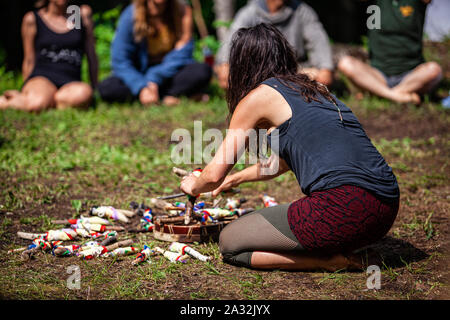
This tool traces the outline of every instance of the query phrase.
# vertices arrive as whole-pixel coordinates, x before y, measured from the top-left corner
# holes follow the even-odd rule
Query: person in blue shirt
[[[111,48],[113,74],[98,85],[99,93],[103,100],[110,102],[127,100],[131,98],[138,98],[143,105],[151,105],[161,102],[167,105],[176,105],[179,101],[178,97],[182,95],[207,98],[202,92],[208,84],[212,74],[211,68],[206,64],[194,62],[192,55],[194,46],[192,38],[192,10],[183,0],[136,0],[122,12]]]

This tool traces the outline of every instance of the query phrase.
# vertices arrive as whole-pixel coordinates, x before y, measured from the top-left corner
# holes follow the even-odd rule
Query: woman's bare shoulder
[[[284,101],[284,100],[281,94],[275,89],[268,85],[264,84],[260,84],[260,85],[248,93],[246,97],[244,99],[249,101],[250,103],[267,104],[268,104],[269,101],[271,104]]]
[[[36,18],[34,12],[30,11],[24,15],[22,23],[23,23],[23,27],[24,26],[30,27],[35,26],[36,22]]]

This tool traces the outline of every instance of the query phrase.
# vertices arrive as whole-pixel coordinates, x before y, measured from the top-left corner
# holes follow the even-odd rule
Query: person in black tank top
[[[93,90],[97,83],[97,58],[96,58],[90,7],[82,6],[80,11],[81,19],[78,25],[70,26],[67,15],[67,1],[55,1],[49,0],[41,9],[25,14],[22,25],[22,33],[24,52],[23,73],[24,83],[21,92],[12,90],[6,92],[0,98],[0,109],[9,107],[29,111],[37,111],[51,107],[63,108],[70,107],[85,107],[89,105],[93,95]],[[91,86],[81,81],[81,64],[84,53],[88,58]]]
[[[368,253],[361,250],[384,237],[394,223],[399,207],[399,190],[396,178],[388,164],[373,145],[352,111],[328,91],[326,87],[297,71],[294,51],[280,32],[273,26],[261,24],[254,27],[238,30],[233,37],[230,58],[229,90],[226,95],[231,117],[228,134],[211,162],[206,166],[199,177],[191,175],[183,179],[180,187],[186,193],[194,196],[212,190],[214,195],[248,181],[268,180],[290,170],[294,172],[301,189],[306,196],[287,204],[279,205],[255,211],[228,224],[220,234],[219,247],[225,262],[240,266],[264,269],[287,269],[306,270],[317,269],[333,271],[340,269],[361,269],[365,268],[363,257]],[[271,148],[271,157],[234,174],[227,175],[247,147],[253,144],[254,129],[265,129]]]

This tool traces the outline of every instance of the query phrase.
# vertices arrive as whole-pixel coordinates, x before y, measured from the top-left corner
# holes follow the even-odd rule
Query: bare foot
[[[163,101],[162,101],[164,105],[169,106],[174,106],[179,104],[180,103],[180,99],[176,97],[172,96],[168,96],[164,97]]]
[[[1,96],[0,97],[0,110],[7,109],[9,107],[9,103],[7,98],[3,95]]]
[[[195,94],[190,97],[191,99],[197,102],[203,102],[205,103],[209,101],[210,99],[209,95],[207,94]]]
[[[376,265],[381,266],[383,261],[382,257],[378,252],[371,248],[365,248],[357,250],[352,252],[345,255],[349,261],[353,269],[357,269],[362,270],[366,269],[369,265]]]
[[[413,92],[414,93],[407,92],[403,92],[392,90],[394,91],[393,100],[394,101],[400,103],[412,103],[417,105],[421,103],[420,97],[417,93]]]
[[[10,99],[20,94],[21,93],[17,90],[6,90],[4,93],[4,95],[6,99]]]
[[[356,100],[360,101],[361,100],[364,98],[364,94],[361,92],[357,92],[355,95]]]
[[[157,84],[153,83],[149,83],[148,86],[142,89],[139,95],[139,99],[142,105],[148,106],[156,104],[159,102],[159,89]]]

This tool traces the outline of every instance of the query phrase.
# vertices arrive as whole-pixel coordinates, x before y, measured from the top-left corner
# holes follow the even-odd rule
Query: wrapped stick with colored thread
[[[129,246],[127,247],[125,247],[117,248],[110,252],[107,252],[101,256],[105,257],[110,257],[125,256],[130,255],[136,253],[137,249],[135,247]]]
[[[155,247],[155,250],[160,253],[171,262],[174,263],[178,262],[185,263],[186,263],[186,259],[190,256],[186,255],[180,254],[176,252],[167,251],[159,247]]]
[[[76,224],[72,225],[71,224],[71,228],[76,229],[84,229],[89,232],[96,232],[115,231],[124,231],[125,229],[124,227],[120,226],[105,225],[93,223],[90,223],[82,220]]]
[[[135,213],[129,210],[116,209],[116,208],[109,206],[95,206],[90,209],[90,214],[98,216],[102,218],[105,217],[127,223],[129,223],[129,217],[133,217]]]
[[[23,251],[21,255],[24,260],[28,260],[32,259],[35,254],[41,251],[45,252],[50,250],[61,243],[61,241],[57,241],[51,242],[47,241],[38,238],[33,240],[33,243],[29,246],[27,250]]]
[[[149,247],[145,245],[143,250],[140,252],[132,263],[133,265],[137,265],[146,261],[152,256],[155,255],[155,251]]]
[[[203,255],[191,247],[185,244],[177,242],[173,242],[169,247],[169,251],[176,252],[183,255],[187,254],[201,261],[205,262],[211,259],[210,258],[204,255]]]
[[[55,220],[52,221],[53,224],[63,224],[68,225],[66,224],[75,225],[85,222],[92,224],[109,225],[111,225],[110,221],[95,216],[93,217],[82,217],[78,219]]]
[[[29,240],[33,240],[37,238],[41,238],[45,236],[47,234],[43,233],[39,233],[41,234],[35,233],[30,233],[17,231],[17,236],[23,239]]]
[[[237,208],[239,209],[235,209],[234,212],[240,217],[247,214],[252,212],[256,210],[253,208]]]
[[[271,197],[266,194],[262,195],[260,195],[260,199],[263,201],[264,205],[264,207],[270,207],[277,206],[278,204],[275,200],[275,198]]]
[[[102,255],[106,253],[114,250],[120,247],[130,246],[134,242],[130,239],[127,239],[129,240],[120,241],[113,244],[105,247],[106,246],[96,245],[90,246],[86,249],[79,252],[79,256],[83,258],[88,260]]]
[[[66,246],[58,246],[54,248],[52,252],[53,254],[54,255],[60,257],[65,257],[75,255],[75,253],[79,250],[81,246],[79,245],[68,245]]]
[[[35,233],[17,232],[17,235],[21,238],[29,240],[33,240],[37,238],[46,240],[47,241],[55,241],[59,240],[64,241],[68,241],[73,240],[79,237],[97,237],[102,235],[99,233],[99,231],[104,232],[108,230],[114,230],[121,231],[125,228],[118,226],[110,226],[96,225],[99,226],[98,231],[93,232],[90,229],[89,231],[83,228],[69,228],[53,230],[50,230],[45,233],[37,234]]]
[[[228,198],[226,202],[225,208],[229,210],[232,210],[240,208],[242,204],[246,202],[247,200],[244,198],[238,199]]]

